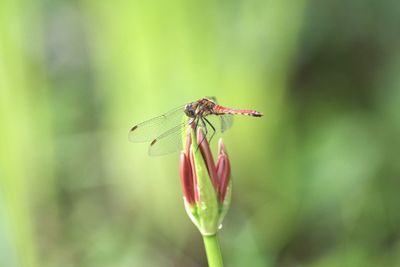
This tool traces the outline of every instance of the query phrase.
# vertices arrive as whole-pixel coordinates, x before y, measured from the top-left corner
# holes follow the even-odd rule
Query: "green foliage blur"
[[[226,266],[308,266],[317,267],[340,266],[400,266],[400,1],[316,1],[246,1],[242,0],[226,1],[94,1],[80,0],[70,1],[6,0],[0,2],[0,267],[94,266],[98,267],[153,266],[207,266],[201,236],[184,211],[178,171],[178,153],[162,157],[148,157],[147,144],[128,143],[128,130],[137,123],[204,96],[216,96],[221,104],[233,107],[257,109],[266,115],[261,118],[237,117],[233,128],[223,135],[231,160],[234,185],[232,205],[219,236]]]

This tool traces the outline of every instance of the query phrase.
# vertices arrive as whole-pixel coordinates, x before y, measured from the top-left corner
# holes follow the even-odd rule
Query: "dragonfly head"
[[[186,115],[187,116],[191,118],[195,118],[196,116],[195,108],[194,108],[192,103],[190,104],[185,105],[184,111]]]

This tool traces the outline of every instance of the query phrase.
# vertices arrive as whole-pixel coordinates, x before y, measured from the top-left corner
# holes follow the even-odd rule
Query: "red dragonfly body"
[[[263,114],[257,111],[253,110],[236,109],[228,108],[222,106],[217,104],[213,101],[207,98],[203,98],[199,100],[186,105],[185,108],[185,114],[189,117],[204,117],[211,114],[215,115],[236,114],[252,116],[257,117],[261,117]]]
[[[217,130],[223,132],[232,126],[233,120],[232,115],[238,114],[256,117],[260,117],[264,114],[254,110],[226,108],[220,105],[216,104],[214,100],[207,98],[201,99],[190,103],[166,113],[160,116],[141,123],[132,127],[129,133],[129,139],[133,142],[142,142],[151,141],[149,151],[149,155],[160,155],[176,151],[180,149],[182,144],[181,138],[182,132],[186,130],[189,125],[195,128],[199,126],[203,127],[206,136],[210,141]],[[211,121],[211,118],[216,118],[220,120],[220,129],[217,129]],[[208,136],[209,132],[209,126],[213,131],[210,137]]]

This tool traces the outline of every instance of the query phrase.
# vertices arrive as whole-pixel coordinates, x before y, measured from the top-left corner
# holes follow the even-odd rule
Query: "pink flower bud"
[[[224,145],[221,138],[219,145],[217,163],[215,164],[209,144],[203,132],[201,127],[198,127],[196,135],[191,128],[191,132],[187,136],[184,150],[181,154],[180,159],[180,172],[182,189],[185,200],[185,206],[190,218],[204,235],[212,234],[217,232],[230,204],[231,183],[230,178],[230,162]]]

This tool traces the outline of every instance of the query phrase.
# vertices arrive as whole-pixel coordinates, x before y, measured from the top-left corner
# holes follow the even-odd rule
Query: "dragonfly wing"
[[[232,127],[233,123],[233,115],[229,114],[225,114],[225,115],[220,116],[221,124],[221,132],[225,132],[227,130]]]
[[[184,115],[184,111],[182,106],[172,110],[162,115],[143,122],[139,124],[132,127],[129,133],[129,140],[133,142],[144,142],[153,140],[165,132],[171,129],[185,121],[187,121],[187,117]]]
[[[188,129],[188,123],[184,122],[174,127],[162,134],[151,142],[149,149],[149,155],[153,156],[157,156],[166,154],[178,151],[182,149],[183,145],[183,139],[185,131]]]
[[[204,125],[212,135],[213,128],[212,130],[211,124],[215,129],[216,133],[222,133],[231,127],[233,122],[233,116],[228,116],[228,114],[220,115],[211,114],[205,117],[204,117],[206,124],[205,126],[204,124],[200,121],[198,125],[204,127]]]

